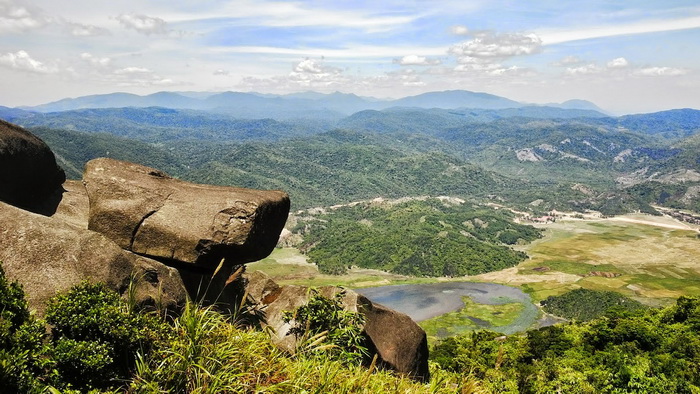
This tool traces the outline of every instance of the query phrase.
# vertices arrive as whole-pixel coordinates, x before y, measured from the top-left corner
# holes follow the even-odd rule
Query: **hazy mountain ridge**
[[[58,101],[35,106],[21,107],[21,109],[37,112],[53,112],[80,109],[95,108],[148,107],[154,106],[179,109],[190,109],[223,112],[239,117],[306,118],[311,116],[340,117],[368,109],[380,110],[393,107],[441,108],[445,109],[468,108],[496,109],[517,108],[530,105],[491,94],[461,90],[433,92],[391,100],[384,100],[337,92],[328,94],[312,92],[295,93],[287,95],[264,95],[252,92],[224,92],[207,94],[192,92],[185,93],[161,92],[143,96],[126,93],[114,93],[62,99]],[[547,106],[565,109],[574,109],[598,111],[597,106],[583,100],[573,100],[560,104],[548,104]],[[265,109],[266,113],[261,113],[259,109]]]

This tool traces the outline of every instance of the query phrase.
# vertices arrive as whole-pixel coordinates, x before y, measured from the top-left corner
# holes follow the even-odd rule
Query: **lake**
[[[383,286],[379,287],[354,289],[373,301],[409,315],[412,319],[418,322],[425,320],[450,312],[462,309],[464,305],[461,297],[466,296],[479,304],[498,305],[517,302],[524,305],[523,311],[510,325],[498,327],[494,330],[507,334],[524,331],[532,327],[539,327],[553,324],[558,321],[547,315],[542,316],[537,306],[533,304],[530,296],[517,288],[493,283],[463,282],[444,282],[436,283]],[[492,328],[486,321],[480,328]]]

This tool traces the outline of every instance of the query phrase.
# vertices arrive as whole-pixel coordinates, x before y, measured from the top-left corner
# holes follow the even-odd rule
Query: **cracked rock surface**
[[[83,177],[89,200],[89,229],[101,233],[114,241],[124,249],[160,260],[194,264],[207,270],[213,270],[223,257],[228,262],[242,264],[266,257],[276,244],[289,212],[289,196],[282,191],[267,191],[189,183],[175,179],[155,169],[127,162],[104,158],[87,162]]]

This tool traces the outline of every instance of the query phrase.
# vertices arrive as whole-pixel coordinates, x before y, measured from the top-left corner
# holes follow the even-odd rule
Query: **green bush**
[[[43,323],[39,322],[30,315],[23,289],[17,282],[8,282],[0,263],[0,387],[7,392],[43,392],[43,385],[39,379],[46,375],[45,371],[50,367],[51,362],[47,356],[47,348],[44,341],[46,336]]]
[[[613,291],[602,291],[580,288],[568,292],[558,296],[549,296],[545,300],[541,301],[544,311],[551,314],[569,319],[580,321],[588,321],[606,315],[625,313],[629,313],[642,310],[646,308],[643,304],[635,300]]]
[[[135,366],[137,353],[145,354],[151,351],[163,332],[163,324],[159,322],[155,316],[130,311],[125,302],[114,292],[109,290],[102,284],[94,284],[83,282],[66,293],[52,298],[47,305],[46,320],[52,327],[52,333],[56,366],[62,379],[58,386],[85,389],[107,389],[118,387],[121,381],[128,379]]]
[[[312,289],[312,295],[307,304],[300,306],[294,311],[286,311],[283,320],[294,325],[288,333],[297,337],[302,351],[314,353],[323,352],[346,363],[359,363],[369,355],[366,345],[366,338],[362,332],[362,328],[365,322],[363,314],[348,311],[343,308],[342,300],[345,295],[344,291],[335,294],[334,298],[327,298],[321,295],[317,291]]]

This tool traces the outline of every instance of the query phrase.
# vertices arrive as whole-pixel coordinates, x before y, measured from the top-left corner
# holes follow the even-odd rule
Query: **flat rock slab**
[[[191,263],[211,272],[224,257],[230,263],[246,263],[264,258],[273,250],[286,221],[290,205],[288,194],[280,191],[266,191],[229,187],[195,184],[175,179],[155,169],[123,161],[101,158],[87,163],[83,177],[90,203],[88,228],[103,234],[128,251],[162,260]]]
[[[100,234],[54,218],[32,213],[4,203],[0,203],[0,258],[8,277],[19,282],[23,285],[30,306],[41,315],[45,309],[46,301],[57,293],[66,291],[84,280],[104,283],[113,290],[124,293],[133,277],[136,284],[134,293],[137,304],[154,305],[158,304],[173,309],[184,304],[187,294],[178,271],[156,261],[124,251],[112,241]]]

